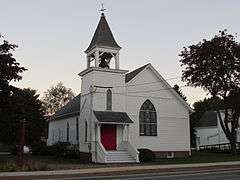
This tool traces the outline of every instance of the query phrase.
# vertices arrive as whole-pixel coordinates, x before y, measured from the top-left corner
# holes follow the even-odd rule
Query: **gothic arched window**
[[[112,92],[109,88],[106,93],[106,110],[112,110]]]
[[[69,142],[69,123],[67,123],[67,142]]]
[[[154,105],[150,102],[152,101],[146,100],[143,104],[140,109],[139,119],[140,129],[140,136],[157,136],[157,118],[156,111]]]

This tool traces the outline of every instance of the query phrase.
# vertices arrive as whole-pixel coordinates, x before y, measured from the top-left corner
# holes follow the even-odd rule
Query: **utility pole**
[[[25,141],[25,119],[21,120],[20,119],[19,126],[18,137],[19,137],[18,141],[17,150],[17,166],[22,167],[23,165],[23,153]]]

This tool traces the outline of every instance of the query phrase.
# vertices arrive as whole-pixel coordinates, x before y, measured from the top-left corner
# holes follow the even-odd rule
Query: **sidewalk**
[[[222,162],[212,163],[186,164],[156,165],[151,165],[135,166],[117,167],[97,168],[82,169],[72,170],[67,170],[47,171],[42,171],[22,172],[0,172],[0,177],[21,176],[34,176],[63,175],[84,174],[93,174],[102,173],[121,172],[132,171],[153,170],[165,170],[172,169],[193,168],[203,167],[230,166],[238,166],[238,164],[240,169],[240,161],[234,161],[232,162]]]

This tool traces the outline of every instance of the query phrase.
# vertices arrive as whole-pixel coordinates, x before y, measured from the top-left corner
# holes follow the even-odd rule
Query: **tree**
[[[217,113],[220,120],[221,126],[228,140],[230,141],[232,154],[236,154],[236,130],[238,126],[239,116],[239,109],[235,109],[239,106],[232,103],[228,103],[230,97],[236,99],[239,91],[240,85],[240,44],[236,41],[234,35],[228,34],[226,30],[223,31],[219,31],[219,34],[215,35],[212,39],[208,40],[204,39],[196,45],[192,45],[188,47],[184,47],[182,52],[180,54],[180,58],[181,66],[186,67],[183,71],[182,78],[183,81],[187,82],[188,85],[195,87],[200,87],[212,95],[213,98],[217,97],[223,100],[224,119],[221,115],[220,109],[217,109]]]
[[[36,141],[40,141],[41,137],[45,137],[46,121],[43,115],[43,110],[42,103],[39,99],[39,95],[37,93],[36,95],[36,90],[28,89],[21,89],[15,88],[12,93],[10,100],[10,105],[7,112],[8,112],[2,120],[0,124],[1,131],[0,132],[0,141],[12,144],[16,143],[17,131],[17,127],[19,120],[25,119],[26,121],[26,130],[25,137],[26,141],[25,142],[29,145]]]
[[[14,44],[10,44],[7,40],[3,40],[3,42],[0,46],[0,130],[1,128],[0,135],[0,139],[4,141],[12,141],[13,139],[11,138],[7,139],[15,132],[16,128],[15,126],[17,119],[12,119],[11,116],[15,113],[11,110],[14,105],[14,104],[12,100],[12,96],[15,91],[18,89],[10,85],[11,80],[12,81],[18,81],[22,79],[21,73],[22,73],[27,70],[23,67],[20,67],[20,65],[13,56],[12,51],[14,51],[17,47],[18,46]],[[1,36],[0,34],[0,38],[4,38]]]
[[[3,44],[0,44],[0,97],[2,101],[1,102],[5,102],[7,101],[3,99],[8,97],[10,94],[11,89],[12,91],[12,86],[9,85],[10,81],[18,81],[22,79],[22,77],[20,74],[27,70],[23,67],[20,67],[20,65],[13,56],[14,55],[10,52],[13,51],[18,47],[18,46],[14,44],[10,44],[8,41],[4,40],[3,39]],[[0,38],[2,37],[0,34]]]
[[[180,88],[176,83],[173,88],[183,99],[183,100],[187,101],[187,97],[185,96]]]
[[[43,99],[43,104],[45,108],[45,113],[48,115],[52,115],[58,110],[65,105],[71,100],[74,98],[74,94],[71,89],[64,86],[62,82],[61,82],[54,86],[53,86],[45,92]]]
[[[46,125],[43,115],[43,111],[42,104],[39,99],[39,95],[37,95],[35,90],[27,89],[19,89],[9,84],[13,81],[18,81],[22,79],[22,73],[28,69],[25,68],[20,66],[20,65],[13,56],[12,52],[17,48],[17,45],[8,43],[7,41],[3,40],[3,44],[0,45],[0,130],[0,141],[5,143],[12,144],[16,143],[17,129],[17,125],[21,119],[26,119],[26,131],[27,129],[26,142],[27,144],[31,144],[33,141],[37,141],[43,136],[43,132]],[[0,38],[2,38],[1,34]]]

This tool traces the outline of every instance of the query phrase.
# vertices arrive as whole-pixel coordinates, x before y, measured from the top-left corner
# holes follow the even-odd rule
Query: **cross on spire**
[[[105,8],[104,7],[103,3],[101,3],[101,9],[99,10],[103,16],[105,10],[107,9]]]

